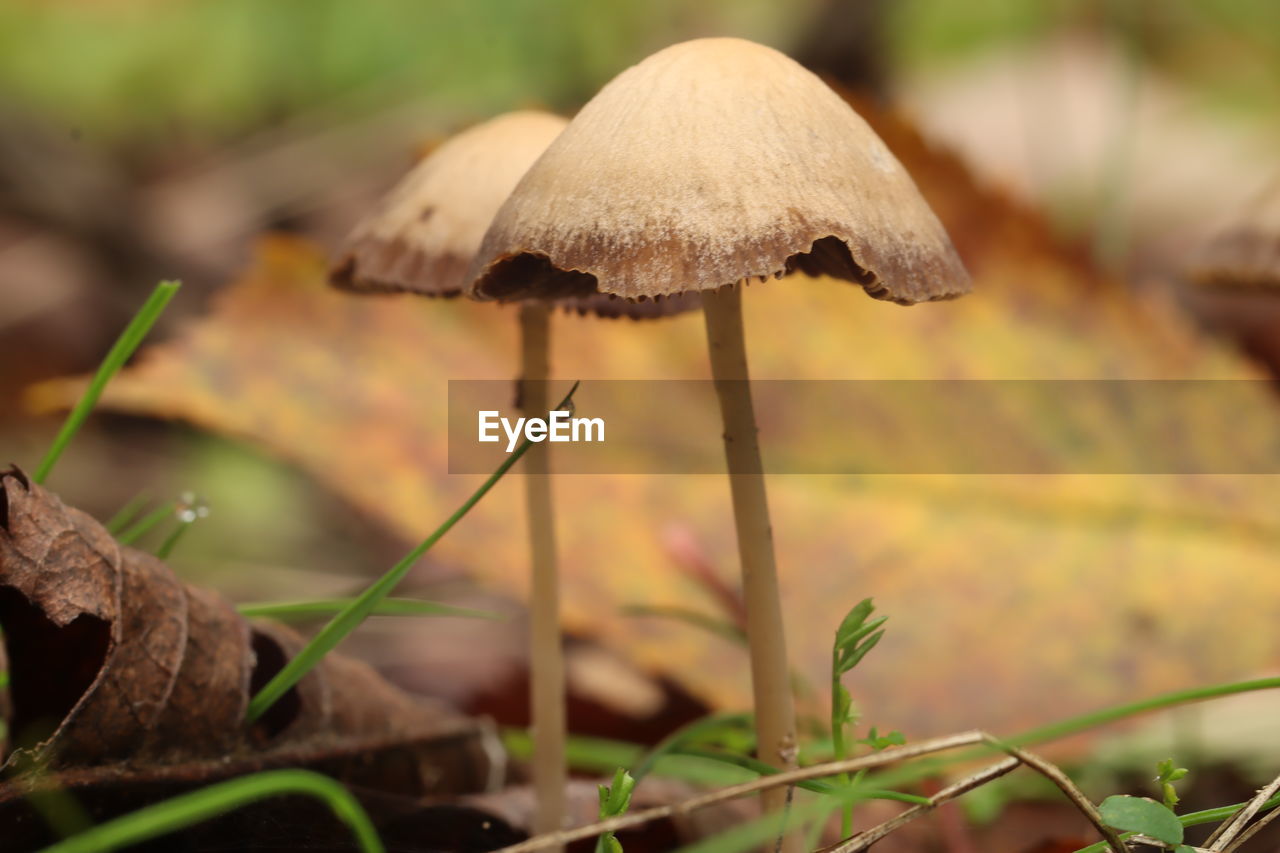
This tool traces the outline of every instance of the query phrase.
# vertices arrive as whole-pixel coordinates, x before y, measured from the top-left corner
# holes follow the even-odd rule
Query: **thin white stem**
[[[566,693],[560,619],[559,587],[552,490],[547,442],[534,445],[523,459],[532,576],[531,599],[531,711],[533,750],[532,779],[536,800],[533,828],[536,833],[552,833],[563,829],[566,806],[567,770],[565,758],[566,726]],[[544,302],[526,301],[520,307],[521,359],[520,403],[525,417],[548,417],[549,340],[550,309]]]
[[[741,286],[737,285],[702,294],[710,361],[724,426],[724,439],[744,590],[759,759],[783,771],[796,766],[796,740],[794,712],[770,516],[751,392],[741,308]],[[786,807],[786,791],[777,789],[767,791],[762,801],[766,811],[779,811]],[[784,840],[783,851],[799,850],[800,838],[796,833]]]

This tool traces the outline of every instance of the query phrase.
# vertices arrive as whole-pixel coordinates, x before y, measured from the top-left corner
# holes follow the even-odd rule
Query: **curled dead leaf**
[[[91,517],[65,505],[14,468],[0,474],[0,616],[11,673],[9,704],[3,707],[14,746],[3,767],[16,781],[0,785],[0,805],[16,797],[24,775],[55,779],[69,786],[145,778],[202,781],[273,766],[323,766],[340,770],[344,780],[412,796],[485,790],[489,786],[496,752],[488,726],[457,715],[441,704],[412,698],[354,659],[331,654],[255,725],[245,724],[245,712],[251,693],[276,674],[305,643],[302,637],[280,624],[247,622],[220,595],[181,583],[160,560],[119,544]]]

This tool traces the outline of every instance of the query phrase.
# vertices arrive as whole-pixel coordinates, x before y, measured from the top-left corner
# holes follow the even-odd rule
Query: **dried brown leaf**
[[[140,784],[144,779],[198,782],[271,766],[337,766],[362,784],[412,795],[466,792],[485,788],[492,770],[490,731],[437,703],[411,698],[357,660],[331,654],[252,727],[244,722],[250,694],[272,677],[305,642],[282,624],[246,622],[220,595],[181,583],[157,558],[117,544],[97,522],[34,484],[17,468],[0,474],[0,621],[12,670],[11,709],[5,716],[17,745],[4,764],[13,781],[0,787],[0,805],[16,797],[33,778],[52,778],[65,785]]]

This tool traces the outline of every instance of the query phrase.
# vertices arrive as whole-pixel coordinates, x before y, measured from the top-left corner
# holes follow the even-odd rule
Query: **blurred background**
[[[385,0],[356,4],[334,0],[3,0],[0,7],[0,291],[6,334],[57,321],[94,349],[99,328],[112,329],[153,277],[171,274],[201,288],[220,283],[246,259],[247,238],[267,227],[294,229],[331,241],[401,172],[417,147],[494,113],[527,105],[571,113],[621,68],[674,41],[705,35],[738,35],[775,46],[846,86],[874,92],[907,112],[933,142],[956,149],[981,176],[1042,205],[1062,233],[1086,238],[1107,263],[1136,265],[1139,272],[1176,268],[1192,244],[1275,172],[1280,114],[1280,9],[1266,0],[787,0],[723,0],[596,3],[586,0]]]
[[[950,345],[922,308],[908,331],[956,358],[935,370],[871,347],[865,376],[1280,376],[1280,300],[1222,301],[1191,286],[1185,273],[1203,242],[1234,221],[1280,169],[1280,4],[1266,0],[639,0],[0,0],[0,461],[35,462],[57,426],[54,416],[34,413],[24,389],[39,381],[89,371],[158,278],[182,278],[186,287],[155,335],[177,341],[247,267],[263,264],[257,238],[267,231],[295,234],[321,259],[422,152],[452,132],[507,109],[538,106],[570,115],[615,73],[665,45],[701,35],[740,35],[784,50],[884,117],[880,128],[944,217],[981,286],[989,275],[999,307],[958,308],[970,329]],[[282,435],[246,422],[219,430],[179,405],[133,405],[163,417],[100,416],[61,463],[54,487],[103,518],[140,491],[161,499],[194,489],[213,511],[183,542],[181,569],[241,599],[333,594],[388,564],[429,517],[403,492],[344,489],[322,474],[323,453],[280,453]],[[1087,563],[1108,579],[1118,567],[1149,587],[1176,550],[1202,579],[1234,566],[1248,578],[1275,564],[1274,502],[1234,481],[1214,484],[1208,513],[1198,484],[1180,505],[1161,483],[1131,492],[1069,483],[1061,501],[1037,504],[1039,490],[988,491],[976,502],[960,487],[799,486],[797,519],[806,499],[824,507],[852,494],[864,510],[898,502],[908,509],[858,542],[874,547],[900,614],[982,635],[986,619],[1020,605],[1017,595],[957,581],[956,593],[928,599],[937,578],[1020,565],[1013,558],[976,562],[965,550],[980,528],[955,521],[956,506],[987,508],[997,524],[1024,524],[1008,547],[1033,559],[1070,552],[1066,573]],[[622,731],[650,738],[709,704],[732,704],[733,688],[702,690],[677,676],[654,684],[584,650],[577,669],[578,699],[621,703]],[[733,599],[707,577],[733,578],[728,529],[702,530],[705,542],[654,519],[647,547],[710,599]],[[1247,654],[1216,645],[1217,663],[1170,672],[1097,653],[1108,685],[1127,684],[1138,666],[1156,688],[1255,672],[1280,660],[1277,638],[1256,633]],[[520,722],[521,676],[459,688],[444,644],[426,653],[436,673],[403,678]],[[1121,614],[1128,643],[1157,648],[1169,596],[1153,595]],[[909,548],[876,537],[888,528],[928,543],[918,560],[938,572],[910,584],[891,570]],[[833,331],[810,364],[847,369],[840,347],[851,338]],[[487,659],[519,670],[519,625]],[[418,580],[436,592],[467,574],[436,565]],[[1061,509],[1096,499],[1115,512],[1102,520]],[[654,639],[648,667],[670,651],[642,629],[611,648]],[[832,532],[796,522],[781,547]],[[1027,667],[1070,667],[1070,644]],[[1042,692],[1028,723],[1067,707]],[[518,596],[518,589],[491,585],[467,601]],[[1082,707],[1117,695],[1103,688],[1072,694]],[[985,616],[953,614],[954,601],[991,605]],[[711,487],[708,517],[725,521],[719,487]],[[1087,609],[1051,616],[1054,625],[1094,619]],[[1032,695],[1016,670],[1008,673],[1005,692]],[[899,662],[914,647],[886,642],[882,656]],[[388,670],[415,657],[422,645],[382,660]],[[919,700],[904,700],[922,729],[930,728]],[[1034,594],[1052,600],[1061,586],[1044,582]],[[764,370],[789,367],[762,351]],[[1023,320],[1024,338],[1000,336]],[[984,667],[976,652],[965,674]]]

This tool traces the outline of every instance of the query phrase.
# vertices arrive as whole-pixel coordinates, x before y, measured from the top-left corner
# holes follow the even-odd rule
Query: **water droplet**
[[[207,504],[193,492],[183,492],[180,497],[176,510],[176,515],[179,521],[186,524],[208,517],[210,510]]]

